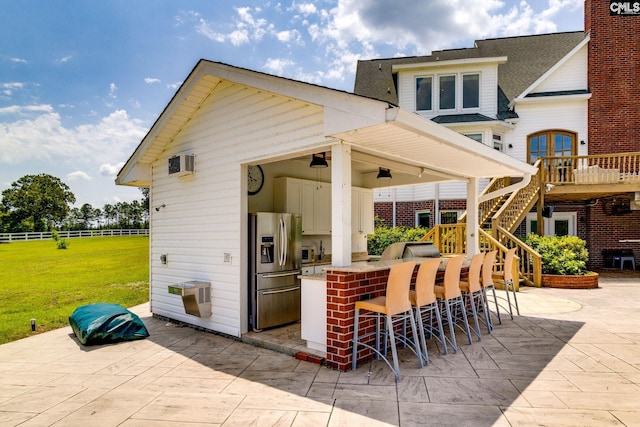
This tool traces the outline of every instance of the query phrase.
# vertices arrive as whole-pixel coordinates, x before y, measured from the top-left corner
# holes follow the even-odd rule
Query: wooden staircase
[[[540,255],[514,235],[519,226],[539,199],[542,183],[541,166],[541,159],[533,165],[538,168],[538,173],[531,178],[528,184],[518,190],[483,201],[479,205],[479,225],[480,247],[481,251],[499,249],[499,260],[509,248],[517,248],[518,265],[518,276],[525,284],[541,287],[542,264]],[[446,245],[442,247],[438,246],[441,253],[449,253],[455,251],[454,253],[467,253],[463,243],[455,242],[465,242],[464,234],[454,239],[438,230],[426,235],[424,240],[430,240],[427,236],[438,237],[437,242]],[[502,177],[493,179],[480,195],[482,197],[508,187],[512,182],[511,177]],[[460,217],[459,224],[466,224],[466,213]],[[456,234],[449,231],[449,235]],[[454,250],[451,246],[455,246]]]

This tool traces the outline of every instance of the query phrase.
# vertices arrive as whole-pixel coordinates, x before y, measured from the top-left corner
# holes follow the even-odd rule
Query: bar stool
[[[493,322],[488,307],[488,291],[491,290],[493,295],[493,299],[496,311],[496,314],[499,324],[502,324],[498,301],[493,280],[493,269],[498,250],[492,250],[494,251],[486,252],[482,268],[482,277],[481,284],[483,291],[483,295],[485,300],[485,304],[487,308],[487,312],[490,325],[490,328],[493,329]]]
[[[395,375],[396,381],[400,381],[400,376],[394,328],[393,324],[409,320],[413,337],[412,341],[403,336],[398,338],[412,350],[419,360],[419,367],[423,368],[423,363],[417,331],[409,296],[411,281],[416,264],[415,260],[391,266],[386,289],[386,295],[355,303],[354,333],[353,338],[352,369],[355,370],[357,365],[357,347],[361,346],[373,350],[377,357],[382,358]],[[375,318],[375,331],[359,336],[360,319]],[[388,336],[392,354],[393,366],[386,356],[387,341]],[[386,321],[386,328],[381,332],[380,324],[383,317]],[[380,348],[380,338],[384,334],[384,349]],[[375,335],[375,346],[369,344]],[[361,314],[360,310],[366,310],[366,314]]]
[[[468,339],[469,344],[472,344],[471,334],[459,284],[462,264],[465,259],[464,254],[453,258],[448,259],[445,271],[444,286],[435,285],[435,291],[438,301],[442,317],[445,317],[449,327],[450,337],[444,340],[449,342],[455,354],[458,348],[455,333],[456,326],[465,333]],[[454,314],[453,309],[458,306],[460,316]],[[462,321],[462,326],[457,325],[458,321]]]
[[[433,336],[436,340],[442,344],[444,354],[447,354],[447,350],[442,320],[438,307],[435,292],[435,283],[438,270],[441,262],[440,257],[432,260],[422,262],[419,267],[416,279],[415,290],[410,291],[410,300],[415,312],[415,317],[418,327],[424,361],[428,364],[429,362],[426,343],[426,335]],[[433,324],[433,314],[435,314],[436,325]]]
[[[513,275],[513,270],[515,255],[517,248],[512,248],[506,252],[503,268],[503,271],[499,272],[493,272],[492,277],[495,283],[503,285],[505,290],[507,306],[511,319],[513,320],[513,307],[515,304],[516,312],[519,316],[519,311]],[[514,303],[511,302],[510,293],[512,293]]]
[[[486,306],[482,288],[480,282],[482,266],[485,255],[484,253],[478,253],[472,257],[467,280],[461,279],[459,283],[460,289],[462,293],[463,300],[466,300],[465,306],[474,319],[475,328],[471,328],[477,336],[479,341],[481,340],[480,324],[477,311],[481,310],[485,318],[485,322],[489,333],[491,332],[487,311],[488,311]]]

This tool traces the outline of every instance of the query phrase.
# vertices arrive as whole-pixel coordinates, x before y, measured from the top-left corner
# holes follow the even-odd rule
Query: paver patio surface
[[[431,364],[420,370],[412,353],[401,349],[401,379],[398,383],[382,361],[374,361],[351,372],[341,372],[226,337],[184,327],[150,316],[147,304],[132,308],[144,321],[152,335],[146,339],[109,345],[82,347],[74,337],[70,326],[0,346],[0,426],[334,426],[419,425],[466,426],[640,426],[640,274],[602,276],[598,290],[568,290],[526,287],[517,295],[522,314],[511,320],[506,317],[490,336],[484,329],[481,341],[468,345],[462,336],[458,354],[440,355],[432,342],[429,348]]]

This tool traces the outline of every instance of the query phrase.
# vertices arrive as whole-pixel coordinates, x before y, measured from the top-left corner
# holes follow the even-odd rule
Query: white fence
[[[105,229],[103,230],[87,230],[59,231],[57,232],[60,238],[75,238],[98,237],[128,236],[149,235],[149,229]],[[0,233],[0,243],[6,243],[16,241],[20,241],[43,240],[52,239],[52,232],[26,232],[24,233]]]

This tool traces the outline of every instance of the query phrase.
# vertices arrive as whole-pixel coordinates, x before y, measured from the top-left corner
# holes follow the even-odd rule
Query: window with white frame
[[[480,73],[458,73],[456,74],[449,74],[418,76],[415,79],[415,107],[416,111],[460,111],[480,108]]]
[[[426,76],[422,77],[416,77],[416,111],[429,111],[433,110],[432,98],[433,88],[433,76]]]
[[[463,109],[477,108],[479,107],[480,85],[480,75],[476,73],[472,74],[464,74],[462,77],[463,97],[462,104]]]
[[[431,211],[427,210],[419,210],[421,211],[416,211],[416,226],[419,227],[427,228],[431,228]]]
[[[493,148],[498,151],[502,152],[506,151],[504,149],[504,145],[502,141],[502,136],[498,134],[493,134]]]
[[[439,78],[439,110],[452,110],[456,108],[456,75],[440,75]]]

